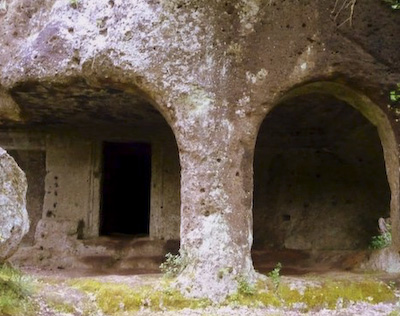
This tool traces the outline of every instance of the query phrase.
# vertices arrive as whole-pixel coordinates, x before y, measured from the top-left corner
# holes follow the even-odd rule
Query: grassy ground
[[[30,278],[24,275],[19,271],[6,264],[0,266],[0,315],[35,315],[37,308],[31,296],[34,290],[33,282]]]
[[[283,277],[278,274],[273,274],[254,285],[247,284],[244,280],[239,280],[239,291],[222,303],[214,306],[209,300],[198,300],[186,299],[177,291],[173,289],[173,279],[166,279],[159,276],[119,276],[75,277],[67,276],[65,271],[57,271],[50,275],[29,277],[8,266],[1,266],[0,271],[0,315],[81,315],[157,315],[161,313],[168,315],[295,315],[302,313],[325,315],[333,315],[340,311],[347,315],[368,314],[376,305],[384,308],[382,313],[369,313],[369,315],[400,315],[397,293],[398,279],[392,280],[390,276],[384,278],[385,282],[379,280],[376,275],[364,275],[347,273],[322,275],[309,275],[298,277]],[[356,312],[352,313],[350,307],[359,304]],[[320,313],[325,310],[327,314]]]

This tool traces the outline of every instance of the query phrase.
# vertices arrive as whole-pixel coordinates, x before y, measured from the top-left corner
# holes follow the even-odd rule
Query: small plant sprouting
[[[382,249],[387,247],[391,245],[392,239],[391,232],[386,232],[380,235],[372,237],[370,245],[370,249]]]
[[[237,279],[238,281],[238,294],[240,294],[246,296],[251,296],[256,294],[256,290],[254,286],[249,283],[245,277],[241,276]]]
[[[387,247],[391,245],[392,241],[391,227],[390,222],[387,222],[383,219],[378,220],[379,226],[380,235],[374,236],[372,237],[369,248],[372,249],[382,249]]]
[[[275,291],[277,291],[279,287],[281,280],[280,272],[282,267],[282,265],[279,261],[271,272],[269,272],[267,276],[270,278],[274,286]]]
[[[164,276],[169,278],[176,277],[186,266],[184,257],[180,254],[172,255],[174,254],[168,253],[167,253],[165,257],[166,258],[164,262],[159,267]]]
[[[400,83],[398,83],[396,89],[391,91],[390,92],[390,99],[392,102],[396,102],[400,101]],[[399,10],[400,8],[400,2],[399,4]]]

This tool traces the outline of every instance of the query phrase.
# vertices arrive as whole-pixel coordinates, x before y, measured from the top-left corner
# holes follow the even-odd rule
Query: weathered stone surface
[[[399,253],[394,250],[390,247],[378,250],[370,254],[370,256],[367,261],[363,262],[360,266],[360,268],[368,270],[377,271],[385,271],[391,273],[400,273],[400,257]]]
[[[377,235],[377,218],[388,216],[390,208],[390,191],[385,170],[381,143],[376,128],[360,113],[346,103],[327,95],[319,94],[307,94],[287,101],[277,106],[265,119],[260,130],[257,143],[254,166],[255,170],[254,207],[254,244],[258,249],[268,247],[311,250],[368,249],[372,236]]]
[[[27,125],[74,127],[79,125],[95,131],[112,117],[114,124],[136,125],[145,111],[136,111],[138,107],[147,108],[152,104],[169,123],[178,143],[181,169],[181,250],[188,264],[177,282],[187,295],[219,300],[236,291],[239,278],[255,281],[250,252],[252,244],[253,158],[258,129],[268,112],[294,89],[312,82],[335,83],[334,88],[316,91],[334,96],[359,110],[377,127],[382,144],[391,195],[390,215],[393,220],[393,238],[395,247],[400,248],[399,188],[398,113],[389,107],[387,95],[394,83],[400,81],[398,53],[400,46],[400,39],[392,34],[400,33],[400,17],[379,1],[358,1],[351,29],[345,22],[350,12],[332,13],[335,1],[270,1],[248,0],[222,1],[137,1],[119,0],[79,1],[74,5],[68,0],[45,0],[39,1],[15,0],[9,2],[8,10],[0,19],[0,80],[2,104],[9,105],[0,107],[0,117],[18,119],[18,112],[24,120],[17,123],[5,120],[3,125],[11,127]],[[357,98],[352,98],[347,90],[356,91]]]
[[[13,254],[17,249],[23,237],[29,231],[29,221],[26,206],[26,201],[27,181],[24,173],[18,166],[12,157],[8,155],[6,151],[0,148],[0,262],[2,262]]]
[[[37,150],[7,150],[10,155],[14,158],[17,163],[24,172],[26,176],[28,183],[27,196],[26,194],[27,205],[26,207],[28,212],[30,224],[30,230],[25,236],[22,241],[22,246],[34,244],[34,237],[36,228],[39,221],[42,217],[43,203],[44,192],[45,188],[44,183],[44,178],[46,173],[45,166],[45,155],[43,151]]]

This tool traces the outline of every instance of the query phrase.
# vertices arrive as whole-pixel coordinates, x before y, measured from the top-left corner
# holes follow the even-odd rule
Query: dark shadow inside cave
[[[328,251],[346,251],[367,249],[372,237],[378,234],[378,218],[388,217],[390,212],[390,190],[386,175],[383,152],[379,136],[375,127],[354,108],[330,95],[313,93],[296,97],[285,101],[272,110],[265,119],[260,129],[255,152],[254,171],[254,234],[253,256],[257,268],[257,261],[254,252],[275,249],[297,252]]]

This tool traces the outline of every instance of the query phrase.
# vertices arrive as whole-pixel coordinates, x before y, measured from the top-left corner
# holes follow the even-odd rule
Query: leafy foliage
[[[382,0],[385,2],[389,4],[390,6],[391,4],[392,9],[400,9],[400,0]]]
[[[400,83],[398,83],[396,89],[391,91],[390,92],[390,100],[393,102],[399,102],[400,100]]]
[[[373,236],[371,240],[370,247],[372,249],[382,249],[387,247],[391,245],[392,239],[391,232],[387,232],[377,236]]]
[[[270,277],[274,286],[275,290],[276,291],[279,287],[281,279],[280,272],[282,266],[280,262],[278,262],[276,266],[272,271],[268,273],[268,277]]]
[[[162,273],[167,277],[176,277],[186,266],[185,260],[181,254],[174,255],[170,253],[167,253],[165,257],[166,259],[159,267]]]
[[[380,229],[380,235],[376,236],[373,236],[371,240],[370,247],[372,249],[382,249],[387,247],[391,245],[392,241],[391,226],[389,223],[385,223],[385,229]]]
[[[257,292],[256,291],[255,287],[250,284],[245,277],[244,278],[243,276],[238,279],[238,293],[242,295],[249,296],[253,295]]]

